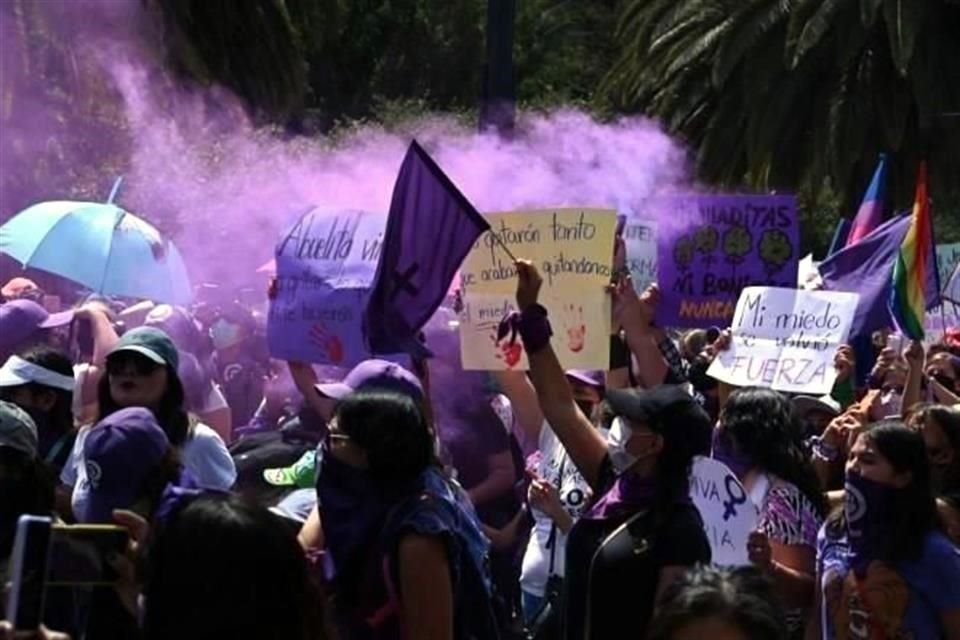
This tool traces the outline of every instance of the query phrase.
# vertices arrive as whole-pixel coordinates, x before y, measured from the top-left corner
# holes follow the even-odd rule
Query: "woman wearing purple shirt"
[[[808,625],[808,638],[821,637],[828,640],[854,638],[960,639],[960,551],[941,533],[930,478],[930,470],[922,436],[896,421],[879,421],[858,437],[846,462],[844,506],[828,518],[818,537],[818,599],[819,625]]]

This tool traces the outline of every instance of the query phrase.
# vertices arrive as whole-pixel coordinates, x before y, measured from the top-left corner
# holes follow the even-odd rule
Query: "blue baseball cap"
[[[110,352],[107,358],[123,351],[137,353],[162,366],[168,366],[175,370],[179,368],[179,353],[171,338],[163,331],[155,327],[141,326],[126,332]]]

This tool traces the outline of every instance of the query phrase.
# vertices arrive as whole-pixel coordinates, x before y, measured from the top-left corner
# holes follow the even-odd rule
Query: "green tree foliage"
[[[930,159],[932,193],[938,202],[955,201],[960,182],[960,4],[949,0],[627,0],[618,28],[619,57],[604,80],[599,99],[616,111],[641,111],[661,120],[693,148],[700,177],[714,185],[769,190],[800,190],[807,226],[821,222],[815,212],[834,199],[841,212],[854,212],[880,152],[888,152],[892,160],[889,199],[895,207],[907,207],[912,200],[916,165],[922,156]],[[835,216],[829,216],[808,240],[821,247],[829,240]],[[938,225],[952,235],[957,211],[936,207],[941,213]]]

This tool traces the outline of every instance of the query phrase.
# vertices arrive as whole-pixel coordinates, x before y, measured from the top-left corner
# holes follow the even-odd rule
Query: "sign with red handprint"
[[[347,210],[327,211],[313,208],[306,212],[281,236],[275,251],[276,277],[269,285],[268,345],[275,358],[349,367],[371,356],[364,342],[362,319],[369,287],[375,275],[386,219],[384,214]]]
[[[519,336],[497,337],[497,324],[515,308],[516,268],[499,243],[507,245],[514,256],[535,262],[543,278],[539,301],[548,311],[554,334],[552,345],[564,368],[606,368],[608,364],[611,304],[606,288],[611,279],[616,222],[616,211],[596,209],[550,209],[545,210],[487,214],[492,230],[481,237],[461,267],[462,305],[460,315],[461,352],[464,369],[486,370],[527,369],[528,362]]]

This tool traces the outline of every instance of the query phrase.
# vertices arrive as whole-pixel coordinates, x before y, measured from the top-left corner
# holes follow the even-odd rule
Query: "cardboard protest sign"
[[[937,266],[941,287],[945,285],[960,261],[960,243],[953,243],[949,244],[940,244],[936,246]]]
[[[666,198],[656,204],[658,259],[658,283],[664,295],[658,308],[657,322],[664,327],[704,327],[728,325],[733,315],[736,302],[743,288],[756,285],[793,287],[796,282],[799,253],[799,230],[794,196],[782,195],[691,195]]]
[[[543,277],[540,302],[549,312],[554,334],[552,345],[564,368],[608,369],[611,302],[605,286],[610,282],[616,211],[576,208],[486,214],[492,230],[480,236],[461,267],[461,282],[464,294],[460,323],[461,353],[464,370],[526,369],[528,365],[519,336],[512,345],[507,339],[498,343],[496,337],[498,324],[515,306],[516,270],[511,260],[491,235],[495,233],[517,258],[534,261]]]
[[[641,293],[652,283],[656,281],[657,275],[657,245],[656,234],[657,224],[655,220],[632,217],[628,217],[623,231],[628,268],[636,291]]]
[[[275,251],[277,285],[275,298],[271,300],[267,327],[269,351],[276,358],[350,367],[369,356],[363,341],[361,322],[369,287],[375,274],[386,222],[386,215],[354,210],[328,211],[312,208],[283,233]]]
[[[700,513],[711,548],[713,564],[723,566],[739,566],[748,565],[747,542],[750,533],[757,528],[758,509],[750,499],[747,492],[735,475],[727,466],[715,459],[699,456],[694,459],[690,479],[690,498]]]
[[[960,305],[960,243],[937,245],[937,263],[942,295],[944,300]]]
[[[719,354],[707,371],[710,376],[735,386],[762,386],[781,391],[819,395],[829,393],[837,377],[833,362],[837,347],[846,341],[859,299],[859,294],[749,286],[741,295],[732,324],[733,339],[729,349]]]

